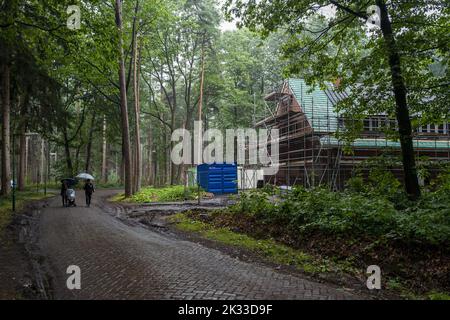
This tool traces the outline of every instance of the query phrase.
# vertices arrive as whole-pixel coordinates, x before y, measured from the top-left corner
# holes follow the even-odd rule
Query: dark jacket
[[[86,183],[83,188],[85,191],[85,193],[90,194],[91,194],[95,191],[94,186],[92,183]]]
[[[61,196],[65,196],[66,194],[67,189],[68,189],[66,184],[65,183],[61,183],[61,193],[60,191]]]

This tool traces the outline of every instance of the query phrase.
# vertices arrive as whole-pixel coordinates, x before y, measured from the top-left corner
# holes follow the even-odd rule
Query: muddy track
[[[8,277],[16,282],[15,289],[15,294],[6,298],[19,299],[52,299],[51,278],[48,266],[40,250],[38,243],[40,213],[41,209],[48,206],[49,199],[44,200],[34,201],[26,205],[24,209],[14,215],[11,224],[7,227],[6,236],[8,244],[4,244],[4,249],[9,248],[8,252],[2,252],[8,256],[1,257],[9,264],[8,269],[13,270]]]

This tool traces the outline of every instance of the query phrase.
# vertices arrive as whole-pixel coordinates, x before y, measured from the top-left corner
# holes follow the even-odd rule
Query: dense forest
[[[387,114],[397,119],[399,129],[395,136],[401,143],[406,190],[414,199],[420,195],[411,131],[424,123],[445,122],[448,117],[448,31],[447,9],[441,0],[418,8],[404,4],[389,12],[383,1],[378,4],[381,29],[373,29],[362,20],[369,17],[363,4],[354,5],[363,9],[355,10],[348,2],[324,1],[286,1],[285,5],[239,1],[188,0],[154,1],[80,1],[77,6],[67,1],[14,1],[1,1],[1,39],[2,147],[2,194],[9,193],[12,170],[17,167],[18,189],[24,189],[26,183],[38,183],[73,176],[81,171],[92,172],[101,182],[124,184],[127,196],[136,193],[142,184],[155,185],[177,184],[183,181],[188,166],[174,165],[169,159],[174,143],[170,134],[177,128],[193,129],[193,121],[203,119],[206,128],[226,128],[251,127],[268,112],[263,97],[282,83],[283,77],[299,75],[310,83],[320,86],[340,78],[341,90],[353,93],[337,107],[356,119],[367,112]],[[223,28],[225,17],[240,27],[227,31]],[[335,5],[334,15],[326,6]],[[354,137],[350,129],[344,136]],[[433,75],[430,65],[439,71]]]
[[[18,188],[23,189],[26,183],[39,183],[47,179],[47,160],[51,165],[50,180],[72,176],[81,171],[92,172],[101,182],[122,184],[127,179],[133,179],[131,193],[139,190],[141,184],[160,185],[179,183],[183,177],[181,166],[172,165],[170,161],[171,132],[177,128],[192,128],[194,120],[198,120],[200,107],[206,127],[248,127],[265,113],[262,96],[282,81],[282,65],[279,58],[280,37],[275,35],[263,40],[247,29],[222,31],[220,27],[223,20],[219,5],[214,1],[146,1],[138,0],[113,3],[105,1],[80,2],[80,28],[69,28],[72,12],[68,10],[69,2],[59,1],[2,2],[2,25],[1,40],[2,50],[3,142],[14,140],[18,171]],[[3,176],[11,178],[11,143],[3,143]],[[8,192],[8,178],[6,178],[2,193]]]

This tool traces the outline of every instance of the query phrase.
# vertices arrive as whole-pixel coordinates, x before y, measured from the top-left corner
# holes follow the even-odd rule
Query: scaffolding
[[[363,133],[346,148],[344,143],[336,138],[335,133],[351,121],[362,121],[347,118],[335,111],[335,105],[341,100],[346,98],[346,94],[336,91],[331,87],[324,90],[311,88],[301,79],[291,79],[284,82],[280,87],[265,98],[266,108],[271,113],[255,124],[256,128],[279,129],[279,170],[277,174],[264,177],[264,182],[269,184],[290,186],[301,185],[307,188],[325,185],[334,190],[342,190],[345,186],[345,182],[355,174],[355,169],[359,168],[362,175],[367,175],[369,169],[361,167],[363,161],[382,155],[400,155],[400,144],[388,138],[383,131],[384,126],[396,126],[396,122],[384,115],[371,115],[363,120]],[[450,163],[450,123],[446,123],[439,125],[430,125],[416,129],[414,136],[414,147],[419,164],[423,155],[437,165],[429,167],[430,176],[436,176],[439,171],[438,163],[443,162]],[[403,173],[401,165],[393,165],[388,168],[397,178],[402,179]]]

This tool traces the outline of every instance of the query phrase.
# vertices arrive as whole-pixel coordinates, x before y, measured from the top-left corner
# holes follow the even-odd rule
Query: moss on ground
[[[198,220],[190,217],[189,212],[175,214],[167,219],[174,224],[179,231],[190,232],[197,234],[203,238],[216,241],[222,244],[245,249],[255,253],[267,260],[276,264],[293,266],[299,270],[313,275],[329,273],[344,274],[355,276],[365,276],[365,274],[360,274],[360,270],[355,267],[352,261],[342,261],[342,259],[326,259],[310,255],[301,250],[282,244],[272,239],[257,239],[245,234],[235,232],[226,227],[215,226],[214,224]],[[406,299],[421,300],[450,300],[450,294],[443,292],[434,290],[421,293],[414,292],[406,285],[402,279],[396,278],[386,279],[386,289],[395,294]]]
[[[342,270],[342,266],[334,265],[329,261],[321,260],[315,258],[303,252],[278,243],[272,239],[266,239],[262,240],[253,238],[247,235],[235,232],[227,228],[223,228],[215,227],[207,223],[189,218],[183,213],[179,213],[169,217],[169,221],[175,224],[177,229],[187,232],[194,232],[207,239],[217,241],[224,244],[249,250],[276,264],[289,265],[308,273],[316,273],[327,272],[333,269],[338,269]]]

